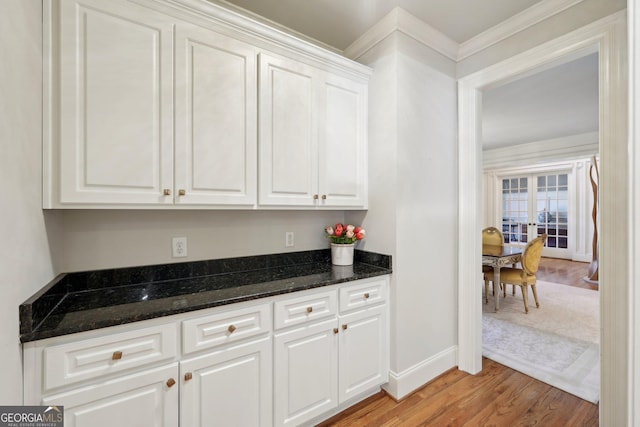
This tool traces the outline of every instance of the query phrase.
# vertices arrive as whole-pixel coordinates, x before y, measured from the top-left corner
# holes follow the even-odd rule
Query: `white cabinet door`
[[[337,351],[338,340],[337,319],[333,318],[321,322],[304,325],[287,332],[276,334],[274,340],[274,396],[275,426],[299,425],[337,406],[338,402],[337,383],[338,366],[337,361]]]
[[[272,358],[271,337],[266,337],[262,339],[231,347],[186,360],[180,363],[181,379],[180,425],[192,427],[199,426],[272,426],[272,391],[271,370]]]
[[[382,305],[346,315],[340,316],[339,369],[339,400],[342,404],[347,400],[388,381],[388,373],[389,369],[386,306]]]
[[[128,2],[95,0],[61,0],[59,4],[59,78],[54,84],[59,83],[60,203],[155,204],[172,202],[171,198],[163,195],[163,189],[172,187],[173,149],[173,91],[173,25],[168,17]]]
[[[178,409],[179,387],[177,383],[178,365],[175,363],[171,365],[120,377],[114,380],[100,381],[90,386],[59,394],[46,396],[42,400],[43,405],[64,406],[64,419],[66,427],[106,427],[119,426],[142,427],[178,427]]]
[[[176,97],[175,194],[174,199],[176,204],[210,204],[255,205],[257,194],[257,48],[203,28],[181,23],[176,28],[176,48],[175,89]]]
[[[323,82],[320,104],[322,108],[320,121],[322,125],[319,132],[319,182],[320,206],[335,207],[335,206],[366,207],[367,201],[367,88],[365,84],[327,73]]]
[[[365,208],[367,204],[367,84],[336,75],[295,61],[273,57],[260,53],[260,103],[259,126],[260,142],[259,163],[260,175],[259,204],[264,206],[339,207]]]
[[[260,91],[259,124],[260,143],[259,164],[259,205],[281,205],[314,206],[317,202],[318,181],[317,158],[317,90],[318,70],[298,62],[274,57],[260,53],[259,80]]]

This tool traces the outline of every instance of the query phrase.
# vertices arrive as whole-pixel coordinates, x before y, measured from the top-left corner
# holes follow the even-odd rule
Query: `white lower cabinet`
[[[107,427],[118,425],[130,427],[211,426],[295,426],[321,420],[374,392],[388,379],[388,330],[387,299],[388,275],[353,282],[167,317],[25,343],[23,347],[24,405],[64,406],[65,425],[73,427]]]
[[[230,347],[185,360],[180,363],[181,387],[180,412],[180,425],[192,427],[199,426],[270,426],[272,418],[271,349],[271,337],[265,337],[258,340]]]
[[[117,378],[98,382],[85,387],[43,397],[41,405],[64,406],[64,421],[66,427],[107,427],[118,426],[141,427],[165,427],[176,426],[178,422],[178,403],[179,387],[177,383],[178,373],[178,363],[173,363],[169,365],[123,376]],[[36,402],[24,402],[29,405]]]
[[[274,319],[281,317],[278,311],[291,307],[308,307],[306,311],[310,321],[276,332],[274,336],[274,409],[275,425],[301,425],[344,405],[352,403],[388,381],[389,360],[388,329],[386,297],[388,279],[384,277],[359,281],[334,291],[339,295],[341,311],[331,304],[323,305],[325,320],[311,320],[311,315],[317,312],[312,304],[323,294],[313,293],[289,299],[296,304],[288,304],[287,299],[275,305]],[[276,322],[276,330],[282,322]]]
[[[274,335],[274,385],[275,425],[281,426],[298,425],[338,406],[338,391],[337,387],[338,359],[337,319],[335,317],[324,321],[301,326],[289,331]]]
[[[361,311],[348,314],[340,317],[339,350],[339,402],[344,402],[376,386],[386,383],[388,379],[389,362],[388,353],[387,313],[386,306],[382,305]]]

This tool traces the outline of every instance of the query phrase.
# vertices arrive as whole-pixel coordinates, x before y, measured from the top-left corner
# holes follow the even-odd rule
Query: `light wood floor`
[[[420,426],[509,426],[540,426],[545,427],[566,426],[598,426],[599,406],[569,394],[483,357],[483,370],[475,375],[467,374],[455,368],[438,377],[420,389],[398,402],[383,392],[377,394],[320,424],[321,427],[338,426],[363,426],[380,427],[403,426],[409,427]],[[583,281],[589,264],[561,260],[542,258],[538,279],[593,289],[598,288]]]

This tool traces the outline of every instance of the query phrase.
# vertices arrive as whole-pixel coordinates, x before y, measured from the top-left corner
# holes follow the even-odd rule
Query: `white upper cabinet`
[[[311,67],[292,60],[276,58],[261,53],[260,58],[260,191],[259,204],[264,205],[284,205],[315,206],[318,191],[318,95],[317,82],[319,78],[319,72]]]
[[[197,4],[180,0],[149,0],[134,2],[123,0],[61,0],[44,3],[44,115],[43,208],[177,209],[230,208],[364,209],[367,203],[366,163],[367,85],[370,69],[204,1]]]
[[[260,53],[260,123],[259,127],[260,141],[260,178],[259,205],[264,206],[335,207],[365,208],[367,203],[366,168],[367,85],[291,60]]]
[[[134,5],[125,8],[118,2],[106,2],[98,0],[59,1],[59,22],[51,25],[59,25],[59,54],[55,58],[59,67],[58,79],[52,83],[52,91],[59,83],[59,103],[53,107],[53,115],[59,110],[59,166],[59,202],[63,204],[136,203],[144,204],[171,203],[171,199],[163,196],[163,189],[172,187],[173,150],[172,103],[173,34],[171,20],[164,16]]]
[[[322,105],[319,134],[319,184],[320,206],[366,207],[367,201],[367,84],[331,74],[326,74],[322,83],[321,100],[320,105]]]
[[[176,111],[175,172],[176,204],[213,204],[254,205],[256,200],[257,102],[257,49],[251,46],[202,28],[180,23],[176,30],[176,65],[175,74]]]

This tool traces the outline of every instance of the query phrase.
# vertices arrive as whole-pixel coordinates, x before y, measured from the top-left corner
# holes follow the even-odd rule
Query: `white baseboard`
[[[389,377],[389,382],[382,388],[395,399],[400,400],[415,390],[421,387],[438,376],[450,369],[457,366],[457,356],[458,350],[457,346],[453,346],[399,373],[391,371]]]

